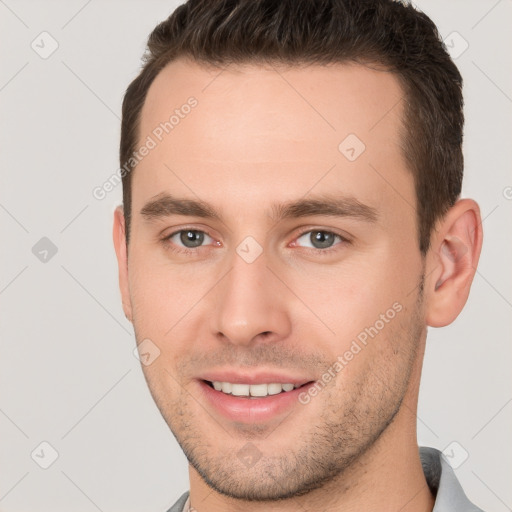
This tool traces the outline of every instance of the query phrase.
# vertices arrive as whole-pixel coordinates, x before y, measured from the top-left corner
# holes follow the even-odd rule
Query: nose
[[[248,345],[258,342],[274,342],[287,337],[291,330],[291,322],[286,299],[279,286],[279,282],[267,267],[266,258],[263,253],[255,262],[248,263],[237,254],[234,254],[232,268],[216,289],[216,296],[214,300],[215,310],[212,320],[214,332],[217,337],[236,345]]]

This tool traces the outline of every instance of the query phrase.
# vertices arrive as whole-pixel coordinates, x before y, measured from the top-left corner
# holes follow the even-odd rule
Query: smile
[[[296,382],[285,382],[289,379],[269,375],[265,378],[260,376],[252,378],[232,375],[231,380],[226,374],[227,379],[216,380],[212,375],[209,379],[201,378],[196,380],[205,408],[224,417],[227,421],[247,424],[262,423],[285,417],[295,410],[303,414],[305,409],[299,401],[299,395],[313,385],[314,381],[292,379]],[[282,381],[276,383],[274,379]]]

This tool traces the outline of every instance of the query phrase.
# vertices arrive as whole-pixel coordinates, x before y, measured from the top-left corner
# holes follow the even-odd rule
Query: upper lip
[[[235,384],[254,384],[275,383],[301,385],[305,384],[316,379],[314,379],[289,373],[272,371],[250,370],[242,371],[225,369],[206,372],[198,377],[198,379],[213,382],[227,382]]]

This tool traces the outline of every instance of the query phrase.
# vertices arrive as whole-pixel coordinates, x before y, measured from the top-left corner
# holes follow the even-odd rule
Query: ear
[[[125,220],[123,206],[118,206],[114,213],[113,234],[113,238],[118,265],[119,277],[119,283],[122,300],[123,309],[126,317],[132,323],[132,310],[129,290],[128,271],[128,264],[126,238],[125,225]]]
[[[433,327],[440,327],[445,326],[453,322],[462,310],[467,300],[472,282],[475,274],[482,246],[483,233],[479,205],[472,199],[460,199],[455,204],[439,222],[431,238],[431,247],[427,256],[426,278],[425,291],[427,300],[426,323]]]

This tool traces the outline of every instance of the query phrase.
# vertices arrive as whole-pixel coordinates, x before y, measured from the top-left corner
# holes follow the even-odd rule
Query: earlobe
[[[129,290],[128,269],[127,247],[126,240],[125,224],[124,211],[122,206],[118,206],[114,212],[113,233],[113,240],[118,264],[119,282],[123,308],[126,318],[132,323],[132,310]]]
[[[427,300],[426,323],[433,327],[441,327],[452,323],[462,310],[467,300],[472,282],[475,274],[481,250],[483,235],[479,207],[475,201],[468,199],[461,199],[453,206],[439,223],[431,241],[431,248],[428,255],[427,272],[428,277],[426,290]]]

